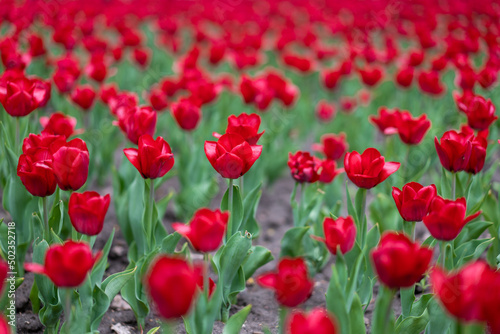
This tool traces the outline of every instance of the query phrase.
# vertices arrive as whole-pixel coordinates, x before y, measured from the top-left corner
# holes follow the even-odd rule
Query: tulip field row
[[[0,185],[2,200],[0,215],[0,334],[27,333],[128,333],[403,334],[500,334],[500,229],[499,126],[496,108],[500,103],[497,78],[500,70],[500,0],[392,1],[268,0],[127,0],[8,0],[0,2]]]

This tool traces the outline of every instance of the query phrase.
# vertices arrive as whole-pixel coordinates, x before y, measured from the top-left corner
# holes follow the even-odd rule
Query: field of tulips
[[[495,106],[500,105],[497,78],[500,68],[500,0],[273,0],[0,0],[0,199],[0,334],[27,333],[67,334],[107,333],[270,334],[500,334],[500,217],[499,124]]]

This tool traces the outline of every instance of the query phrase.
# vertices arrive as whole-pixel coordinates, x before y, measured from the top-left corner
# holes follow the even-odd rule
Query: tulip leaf
[[[335,266],[332,266],[332,275],[328,287],[326,294],[326,306],[329,311],[334,314],[338,321],[341,334],[351,334],[350,323],[350,317],[346,309],[346,306],[344,294],[344,290],[341,286],[337,270],[336,270]]]
[[[64,214],[64,205],[63,201],[59,200],[58,200],[53,207],[50,212],[49,217],[49,228],[53,230],[54,230],[57,235],[60,235],[63,226]]]
[[[465,225],[465,226],[457,238],[455,238],[454,243],[455,247],[459,246],[466,242],[479,238],[483,232],[487,230],[494,223],[483,221],[478,221],[476,222],[471,222]]]
[[[248,305],[242,309],[238,312],[232,316],[230,317],[223,330],[223,334],[236,334],[240,333],[242,327],[252,307],[252,305]]]
[[[243,204],[240,192],[238,186],[233,186],[233,199],[232,210],[230,218],[232,222],[232,231],[228,231],[228,235],[232,236],[232,235],[236,234],[239,230],[242,224],[243,214],[244,213]],[[228,211],[229,205],[228,207],[229,188],[224,195],[221,204],[221,211]]]
[[[307,233],[310,227],[306,226],[307,227],[295,227],[288,230],[284,235],[281,242],[281,248],[280,257],[293,257],[304,256],[305,254],[302,240]]]
[[[398,325],[395,331],[397,334],[416,333],[421,333],[425,328],[429,320],[429,316],[427,311],[424,311],[424,313],[418,317],[410,316],[403,319]]]
[[[252,238],[255,239],[260,233],[260,228],[255,218],[258,206],[262,193],[261,186],[262,188],[262,183],[260,183],[252,190],[247,194],[243,202],[244,212],[243,218],[241,226],[239,230],[243,232],[246,231],[250,232],[252,234]]]
[[[249,279],[255,272],[259,268],[273,260],[274,258],[270,250],[264,247],[259,245],[260,246],[252,246],[248,255],[243,265],[243,269],[245,274],[245,279]]]
[[[91,273],[91,285],[93,286],[97,284],[100,285],[101,283],[102,278],[106,269],[108,256],[114,237],[115,231],[114,227],[104,247],[101,252],[101,257],[95,265]]]
[[[159,332],[161,328],[160,326],[156,327],[155,327],[151,329],[146,333],[148,334],[155,334]]]
[[[176,232],[174,232],[168,235],[163,239],[161,249],[163,253],[172,254],[175,252],[176,247],[178,243],[181,239],[182,237],[183,236]]]
[[[400,291],[401,300],[402,312],[403,317],[407,318],[406,317],[410,316],[411,311],[413,303],[415,299],[415,288],[416,287],[412,286],[408,288],[401,288]]]
[[[350,321],[350,334],[362,334],[366,333],[366,329],[364,319],[364,313],[361,302],[359,296],[355,293],[353,300],[349,313]]]
[[[446,313],[439,304],[435,298],[432,298],[429,302],[427,307],[427,311],[429,315],[429,321],[425,329],[425,334],[438,334],[447,333],[448,330],[453,321]]]
[[[392,300],[394,297],[394,292],[385,287],[386,286],[380,285],[379,292],[376,301],[372,321],[371,333],[376,334],[390,334],[394,333],[394,316],[392,306]]]
[[[494,240],[494,237],[489,239],[485,239],[473,240],[463,245],[456,250],[457,255],[458,259],[458,266],[462,265],[469,261],[479,259],[489,246]]]

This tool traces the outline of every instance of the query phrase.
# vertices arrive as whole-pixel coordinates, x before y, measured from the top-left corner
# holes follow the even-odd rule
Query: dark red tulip
[[[489,99],[487,100],[480,96],[473,96],[467,105],[465,112],[467,116],[468,124],[470,127],[476,130],[484,130],[488,129],[491,124],[499,118],[495,114],[495,107]]]
[[[170,146],[162,137],[158,137],[155,141],[150,135],[146,134],[139,138],[139,142],[138,149],[132,148],[124,149],[124,153],[128,159],[140,173],[143,178],[148,179],[146,178],[155,179],[163,176],[174,166],[174,158]]]
[[[444,92],[444,88],[441,83],[439,76],[439,72],[435,71],[428,72],[421,72],[418,77],[418,81],[420,88],[422,91],[432,95],[439,95]]]
[[[486,89],[491,87],[497,80],[497,78],[498,74],[496,69],[490,66],[485,66],[478,74],[477,81],[482,87]]]
[[[8,273],[10,270],[9,266],[8,265],[4,260],[0,259],[0,294],[2,294],[3,290],[6,280]]]
[[[182,99],[176,103],[172,103],[171,110],[175,120],[182,129],[187,131],[191,131],[195,129],[199,123],[202,115],[199,107],[189,99]]]
[[[70,92],[73,88],[79,77],[81,72],[79,66],[78,61],[74,59],[70,56],[66,56],[56,61],[57,68],[52,78],[56,86],[60,93],[65,93]]]
[[[332,254],[336,256],[339,246],[342,254],[345,254],[351,250],[354,245],[356,237],[356,226],[351,216],[344,217],[340,217],[335,220],[329,217],[325,218],[323,222],[324,238],[315,236],[313,238],[324,243]]]
[[[374,116],[369,117],[370,121],[385,135],[390,135],[398,133],[398,125],[400,117],[398,110],[390,110],[382,106],[379,110],[378,117]]]
[[[174,223],[172,226],[177,232],[189,240],[194,249],[200,252],[209,252],[217,250],[221,243],[225,233],[229,217],[229,212],[222,212],[218,209],[214,211],[204,208],[197,211],[188,225],[180,223]]]
[[[50,117],[40,117],[40,123],[43,128],[42,133],[45,133],[55,135],[59,135],[63,136],[67,139],[76,133],[75,128],[77,122],[75,118],[64,114],[59,112],[54,112]]]
[[[141,136],[146,134],[152,136],[155,131],[157,119],[157,114],[150,106],[135,106],[131,108],[125,107],[122,113],[118,115],[118,125],[132,143],[137,144]]]
[[[209,60],[211,64],[215,65],[219,63],[223,58],[226,52],[227,46],[224,40],[218,40],[213,42],[210,48],[209,53]]]
[[[344,168],[337,168],[337,163],[333,160],[324,160],[320,162],[319,170],[318,170],[320,175],[318,181],[327,184],[327,183],[331,183],[335,178],[339,174],[344,172]]]
[[[45,149],[36,150],[34,149],[28,153],[23,153],[19,158],[17,169],[17,175],[20,177],[21,181],[28,191],[34,196],[44,197],[52,195],[54,193],[57,184],[53,170],[51,166],[52,162],[52,157],[48,151]]]
[[[338,82],[342,75],[343,74],[339,71],[335,70],[331,71],[327,71],[323,73],[323,83],[326,88],[332,90],[337,87]]]
[[[72,190],[76,191],[84,185],[87,179],[89,166],[89,153],[86,144],[83,140],[76,138],[62,146],[53,154],[53,159],[52,166],[57,183],[62,190]]]
[[[83,109],[85,111],[89,110],[92,107],[96,94],[92,86],[88,85],[81,85],[83,86],[76,87],[71,94],[71,98],[73,102]]]
[[[219,138],[217,142],[211,141],[205,141],[204,151],[207,157],[212,166],[223,178],[236,179],[245,174],[260,156],[263,147],[259,145],[251,145],[241,136],[237,134],[224,134]]]
[[[339,135],[331,134],[326,134],[321,137],[321,144],[313,144],[313,150],[323,153],[328,160],[337,160],[341,158],[345,153],[348,147],[345,133],[340,133]]]
[[[28,39],[29,47],[29,52],[31,56],[32,57],[38,57],[45,54],[46,52],[43,39],[38,35],[36,34],[32,34],[26,39]]]
[[[25,263],[25,270],[48,276],[53,283],[58,287],[63,288],[75,288],[81,285],[84,281],[96,262],[100,258],[100,254],[94,256],[91,249],[87,243],[69,240],[62,244],[54,244],[49,247],[45,255],[45,263],[42,265],[35,263]]]
[[[0,315],[0,333],[5,334],[10,334],[12,333],[11,328],[6,318],[1,314]]]
[[[413,118],[411,114],[407,111],[399,112],[399,118],[397,126],[398,133],[400,138],[403,143],[410,145],[414,145],[419,144],[431,126],[431,122],[432,121],[428,120],[426,113],[417,118]]]
[[[383,72],[381,68],[376,68],[378,67],[370,68],[366,67],[364,68],[359,70],[359,73],[364,84],[371,87],[376,85],[379,83],[383,76]]]
[[[285,327],[285,334],[337,334],[338,331],[335,318],[323,308],[316,308],[305,314],[303,311],[297,310],[292,313],[287,320]]]
[[[483,169],[486,158],[486,151],[488,143],[486,138],[478,134],[478,136],[475,136],[471,142],[471,153],[470,158],[466,167],[464,168],[467,173],[477,174]]]
[[[319,180],[320,176],[320,172],[321,160],[316,157],[311,155],[309,152],[297,151],[295,154],[289,153],[288,165],[292,176],[297,182],[302,183],[313,183]]]
[[[257,283],[263,287],[273,289],[277,300],[282,306],[291,307],[296,307],[307,300],[311,295],[313,290],[314,282],[309,278],[307,266],[305,262],[302,258],[297,258],[293,259],[287,258],[282,258],[279,263],[277,272],[264,274],[257,277]]]
[[[452,130],[444,133],[440,143],[435,136],[435,146],[441,163],[444,168],[452,172],[456,172],[465,170],[471,156],[472,146],[471,140],[473,139],[473,134],[468,134]]]
[[[182,317],[188,313],[194,300],[196,292],[199,274],[195,270],[186,260],[176,257],[165,255],[160,255],[152,264],[146,276],[145,281],[148,293],[155,305],[160,317],[168,320]]]
[[[432,200],[429,212],[423,219],[424,224],[435,239],[445,241],[450,241],[456,238],[462,230],[465,225],[480,215],[481,211],[477,212],[470,216],[466,217],[466,201],[463,197],[456,200],[450,200],[444,199],[439,196],[437,196]]]
[[[151,56],[151,52],[149,49],[145,48],[135,48],[133,51],[133,58],[135,62],[143,68],[147,67],[149,60]]]
[[[432,249],[426,247],[422,247],[417,243],[413,243],[406,235],[393,232],[388,232],[383,235],[378,246],[372,251],[371,256],[374,268],[381,283],[391,289],[407,288],[412,286],[420,280],[428,269],[433,253]]]
[[[330,104],[323,100],[321,100],[316,107],[316,115],[318,119],[324,122],[328,122],[332,120],[335,115],[335,106],[332,104]]]
[[[258,132],[261,123],[261,119],[259,115],[255,114],[249,114],[243,113],[238,116],[232,115],[228,117],[228,124],[226,130],[226,134],[237,134],[241,136],[251,145],[256,145],[261,136],[263,135],[264,131],[260,133]],[[217,134],[213,134],[219,139],[221,135]]]
[[[110,204],[110,195],[101,196],[96,192],[92,191],[88,191],[83,193],[72,193],[69,200],[68,209],[68,213],[72,224],[76,231],[83,234],[91,236],[99,234],[103,228],[104,219]]]
[[[411,86],[413,80],[414,74],[414,69],[411,67],[405,67],[407,68],[403,68],[397,72],[396,79],[396,83],[397,81],[398,85],[404,88]]]
[[[113,83],[106,85],[102,85],[100,91],[100,98],[104,103],[108,104],[108,103],[112,98],[116,98],[118,94],[118,87]]]
[[[5,75],[0,81],[0,102],[8,114],[14,117],[22,117],[28,115],[37,108],[45,105],[50,96],[50,85],[38,78],[27,78],[22,75],[14,76],[10,78],[5,78]]]
[[[422,221],[423,218],[428,212],[432,201],[437,194],[436,188],[434,184],[425,187],[416,182],[412,182],[405,184],[401,190],[396,187],[393,187],[392,196],[399,212],[403,220],[410,222]]]
[[[346,153],[344,160],[344,168],[350,180],[356,185],[361,188],[369,189],[374,187],[385,180],[392,174],[398,170],[400,166],[400,162],[385,162],[385,158],[381,155],[379,151],[374,148],[368,148],[361,154],[355,151]]]
[[[22,150],[25,154],[34,152],[40,149],[43,149],[48,152],[50,161],[52,159],[51,155],[66,143],[65,137],[61,135],[55,135],[46,133],[42,133],[39,135],[31,134],[23,140]]]

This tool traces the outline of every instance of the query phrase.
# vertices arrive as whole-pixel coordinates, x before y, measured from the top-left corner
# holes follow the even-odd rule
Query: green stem
[[[71,327],[70,328],[71,312],[71,299],[72,289],[68,288],[66,289],[64,289],[65,297],[65,307],[64,311],[65,323],[64,328],[65,326],[66,330],[70,331]]]
[[[150,181],[149,203],[147,216],[148,222],[147,229],[147,233],[146,240],[148,240],[148,248],[150,251],[155,248],[154,241],[154,228],[153,218],[154,196],[154,181],[152,178]]]
[[[440,241],[441,246],[441,250],[440,251],[441,255],[442,267],[445,268],[446,268],[446,259],[445,261],[446,255],[446,242],[444,241]]]
[[[240,193],[242,197],[243,200],[244,195],[243,191],[244,183],[244,176],[241,176],[239,179],[239,187]]]
[[[176,322],[174,321],[164,321],[161,326],[162,332],[164,334],[175,334],[176,328]]]
[[[20,140],[20,122],[19,117],[15,117],[15,121],[16,125],[15,126],[16,130],[15,139],[15,146],[14,150],[17,154],[19,148]]]
[[[409,162],[410,150],[411,145],[405,145],[407,146],[404,163],[405,164],[404,168],[403,179],[403,183],[405,183],[410,180],[409,179],[410,174],[409,172],[410,166]]]
[[[282,334],[285,333],[285,322],[289,312],[289,308],[285,307],[286,306],[281,306],[279,310],[279,324],[278,333]]]
[[[206,295],[208,300],[209,294],[209,255],[208,253],[204,253],[204,262],[205,268],[203,278],[203,286],[204,292]]]
[[[366,210],[366,202],[368,189],[361,188],[357,191],[362,191],[362,200],[361,211],[362,212],[358,213],[362,232],[361,237],[361,241],[362,247],[364,247],[366,240],[367,227]]]
[[[47,197],[41,197],[42,204],[42,208],[41,217],[43,219],[44,233],[44,238],[48,243],[50,235],[50,230],[48,222],[48,218],[47,201]]]
[[[456,198],[456,185],[457,177],[457,173],[453,172],[452,175],[452,186],[451,184],[452,190],[452,199],[455,200]]]
[[[234,181],[233,179],[229,179],[228,198],[228,202],[229,218],[227,230],[226,235],[226,240],[229,240],[230,238],[233,234],[233,216],[233,185]]]
[[[390,292],[391,294],[391,298],[389,303],[388,303],[385,315],[384,325],[384,329],[383,333],[387,333],[388,332],[387,330],[389,327],[389,322],[391,321],[391,317],[393,313],[392,310],[394,299],[396,292],[395,290],[391,290]]]

